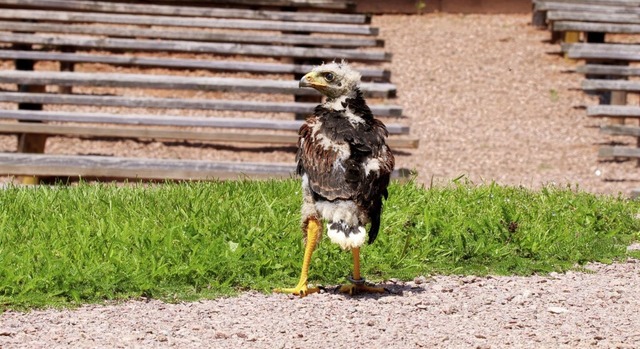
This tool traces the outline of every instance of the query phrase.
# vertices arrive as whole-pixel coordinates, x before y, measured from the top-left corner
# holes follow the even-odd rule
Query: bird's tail
[[[369,213],[370,221],[371,222],[368,234],[368,243],[371,244],[375,241],[379,232],[381,224],[382,200],[380,199],[372,205],[369,209]]]
[[[372,214],[371,217],[371,222],[368,234],[368,244],[372,244],[376,239],[381,225],[380,212],[377,212],[377,214]]]

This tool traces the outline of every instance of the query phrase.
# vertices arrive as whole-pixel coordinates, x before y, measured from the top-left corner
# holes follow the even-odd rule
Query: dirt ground
[[[88,347],[269,348],[336,347],[425,348],[640,348],[640,317],[639,313],[640,265],[636,260],[614,265],[589,265],[591,272],[529,277],[417,277],[414,283],[385,283],[392,292],[384,296],[347,298],[330,292],[297,299],[282,295],[244,294],[239,297],[191,303],[166,304],[153,300],[137,300],[121,304],[93,305],[74,310],[48,310],[25,313],[6,312],[0,316],[0,348]],[[421,16],[378,16],[373,19],[394,58],[389,67],[400,98],[390,102],[402,105],[409,118],[403,121],[421,141],[419,150],[397,153],[397,166],[417,170],[420,183],[445,183],[462,175],[477,183],[490,182],[536,188],[546,184],[571,185],[593,193],[627,194],[640,179],[635,162],[598,161],[597,148],[613,140],[599,134],[597,128],[602,120],[588,119],[580,106],[597,102],[579,90],[582,76],[565,73],[577,64],[554,54],[560,47],[545,42],[550,33],[530,27],[530,15],[466,15],[432,14]],[[47,146],[52,152],[73,153],[96,152],[115,155],[142,154],[231,160],[269,157],[273,161],[293,161],[292,149],[273,149],[269,152],[247,151],[213,146],[199,147],[177,144],[50,139]],[[12,137],[0,137],[0,151],[13,151],[16,146]],[[636,140],[616,139],[629,145]]]

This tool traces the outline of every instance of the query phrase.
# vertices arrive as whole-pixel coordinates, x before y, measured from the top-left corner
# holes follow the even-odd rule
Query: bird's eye
[[[325,79],[329,82],[333,81],[334,79],[334,75],[331,73],[326,73],[325,75]]]

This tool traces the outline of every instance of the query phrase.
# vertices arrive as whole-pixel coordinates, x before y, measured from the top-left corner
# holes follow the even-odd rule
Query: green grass
[[[293,286],[297,282],[303,250],[299,225],[300,186],[298,180],[260,182],[246,181],[119,186],[115,185],[90,185],[23,188],[12,187],[0,192],[0,310],[48,306],[70,306],[83,303],[144,296],[170,300],[189,300],[227,295],[246,289],[269,291],[275,287]],[[537,191],[494,185],[454,184],[427,190],[410,183],[392,185],[383,218],[383,228],[377,242],[363,249],[363,274],[375,282],[391,278],[408,279],[420,274],[444,273],[475,274],[530,274],[565,270],[590,261],[607,262],[627,257],[626,246],[640,238],[640,222],[633,217],[640,212],[640,203],[619,198],[592,195],[569,189],[547,188]],[[351,256],[324,238],[314,256],[310,273],[311,282],[329,284],[344,282],[351,269]]]

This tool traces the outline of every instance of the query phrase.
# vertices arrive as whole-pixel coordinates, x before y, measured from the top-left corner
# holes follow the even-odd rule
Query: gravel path
[[[316,348],[320,347],[429,348],[640,348],[640,262],[634,260],[610,266],[594,264],[587,267],[594,273],[571,272],[563,275],[525,277],[447,277],[417,278],[418,283],[385,285],[394,292],[386,296],[348,298],[328,292],[297,300],[283,295],[244,294],[235,298],[180,304],[166,304],[153,300],[110,305],[89,305],[76,310],[50,310],[25,313],[9,312],[0,315],[0,348],[115,347]],[[537,187],[546,183],[578,184],[581,189],[599,193],[627,193],[640,179],[634,162],[597,162],[597,147],[610,140],[597,133],[598,120],[590,120],[574,106],[596,102],[579,91],[581,76],[562,73],[576,64],[546,53],[559,47],[544,42],[550,34],[530,27],[530,15],[439,15],[419,16],[382,16],[373,18],[395,59],[390,66],[399,92],[398,103],[404,106],[413,134],[421,138],[420,150],[397,156],[398,165],[418,169],[420,182],[444,182],[463,174],[476,182],[495,180],[499,183]],[[105,154],[124,155],[134,152],[147,154],[235,160],[269,156],[273,161],[294,161],[290,148],[264,154],[217,147],[168,146],[157,142],[146,143],[51,139],[46,147],[55,152],[82,153],[102,147]],[[16,148],[13,138],[0,136],[0,148],[11,151]]]
[[[329,292],[300,299],[284,295],[244,294],[239,297],[189,303],[167,304],[157,301],[133,301],[115,305],[89,305],[76,310],[54,311],[35,311],[28,313],[7,312],[0,317],[0,348],[98,347],[249,348],[495,348],[637,348],[640,344],[640,262],[631,259],[627,263],[611,265],[592,264],[587,267],[594,273],[571,272],[547,276],[511,277],[438,276],[431,278],[418,277],[414,282],[403,284],[386,284],[392,293],[381,296],[346,297]]]

